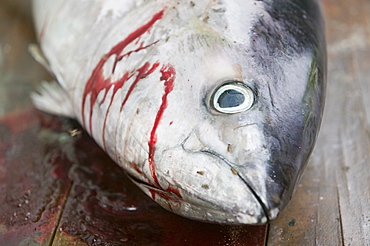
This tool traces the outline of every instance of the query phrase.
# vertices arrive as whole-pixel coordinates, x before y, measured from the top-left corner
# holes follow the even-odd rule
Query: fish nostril
[[[192,131],[187,138],[183,141],[182,146],[185,149],[183,150],[192,151],[198,151],[206,149],[206,147],[201,141],[199,138],[198,134],[194,131]]]

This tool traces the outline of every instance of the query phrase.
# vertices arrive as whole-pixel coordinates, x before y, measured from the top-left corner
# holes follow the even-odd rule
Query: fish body
[[[318,0],[227,0],[180,1],[160,0],[55,0],[51,1],[33,0],[35,25],[41,49],[61,88],[45,84],[38,94],[32,95],[35,105],[44,111],[76,118],[94,139],[143,191],[164,208],[186,217],[207,222],[234,224],[261,224],[276,218],[290,199],[314,146],[323,111],[326,79],[326,56],[323,19]]]

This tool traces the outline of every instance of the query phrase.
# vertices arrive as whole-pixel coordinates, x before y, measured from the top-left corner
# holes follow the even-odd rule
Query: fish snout
[[[249,133],[240,134],[245,137],[243,142],[228,144],[228,142],[217,141],[217,137],[212,137],[213,142],[205,142],[205,137],[193,132],[182,144],[183,149],[188,153],[200,155],[209,156],[208,165],[218,167],[222,166],[229,171],[222,171],[214,176],[221,175],[226,175],[226,172],[233,173],[228,177],[226,182],[234,182],[239,184],[245,191],[249,193],[249,197],[239,197],[241,204],[243,199],[255,201],[259,205],[260,213],[264,214],[257,223],[263,223],[269,220],[274,220],[282,209],[290,199],[292,191],[291,187],[295,184],[292,180],[294,169],[290,164],[282,164],[280,147],[279,142],[270,139],[266,140],[264,135],[260,134],[256,126],[249,125],[242,130]],[[228,186],[219,181],[217,189],[221,190]],[[225,196],[223,199],[231,199]]]

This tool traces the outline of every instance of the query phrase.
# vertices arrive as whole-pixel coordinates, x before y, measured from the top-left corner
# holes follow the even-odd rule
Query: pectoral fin
[[[66,92],[56,81],[50,82],[42,81],[36,92],[31,92],[31,98],[36,108],[40,110],[48,113],[66,117],[75,118],[75,114],[69,96]]]
[[[50,74],[54,75],[54,74],[51,69],[47,60],[40,48],[39,45],[35,44],[31,44],[28,46],[28,50],[34,59],[46,69]]]

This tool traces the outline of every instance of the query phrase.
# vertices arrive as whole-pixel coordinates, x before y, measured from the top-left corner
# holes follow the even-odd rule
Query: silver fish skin
[[[163,207],[185,217],[206,222],[233,224],[262,224],[275,219],[291,198],[314,146],[323,113],[326,82],[326,52],[322,12],[319,0],[208,0],[196,1],[144,0],[33,0],[35,26],[41,49],[60,86],[43,83],[38,94],[31,94],[36,107],[44,111],[77,119],[95,140],[144,192]]]

